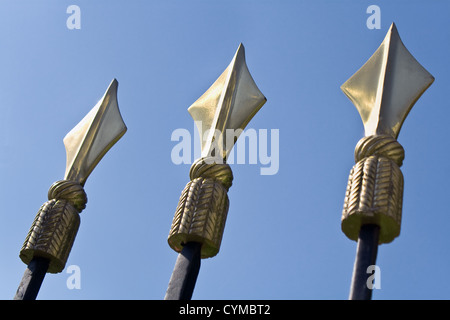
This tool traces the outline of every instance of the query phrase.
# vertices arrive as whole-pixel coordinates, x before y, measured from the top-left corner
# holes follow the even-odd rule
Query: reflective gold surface
[[[435,78],[421,66],[405,47],[400,38],[394,22],[381,45],[367,62],[348,80],[341,86],[342,90],[355,105],[359,112],[363,122],[366,136],[377,134],[388,134],[397,138],[402,125],[411,108],[420,97],[433,82]]]
[[[188,110],[196,123],[201,137],[202,157],[194,162],[190,170],[191,181],[187,184],[180,197],[168,238],[168,242],[171,248],[180,253],[186,242],[197,242],[202,244],[201,251],[201,258],[207,258],[215,256],[219,251],[223,235],[229,204],[227,192],[232,184],[233,177],[231,168],[224,162],[241,132],[266,101],[266,99],[258,89],[248,70],[245,61],[244,47],[241,43],[231,63],[215,82]],[[233,141],[226,141],[227,130],[232,131]]]
[[[365,137],[359,141],[355,149],[355,164],[350,172],[343,209],[341,223],[342,230],[347,237],[357,241],[362,224],[377,224],[380,228],[379,243],[389,243],[400,234],[403,194],[403,176],[400,168],[404,159],[404,149],[396,140],[405,119],[412,107],[419,98],[432,83],[434,79],[414,58],[404,46],[393,23],[381,45],[367,62],[346,82],[341,86],[342,90],[355,105],[360,114],[365,130]]]
[[[404,157],[404,151],[401,145],[390,135],[373,135],[360,140],[355,150],[355,159],[357,163],[353,167],[349,176],[343,209],[341,228],[345,235],[350,239],[357,241],[361,226],[365,224],[375,224],[380,226],[379,243],[389,243],[400,234],[402,211],[403,187],[404,182],[402,173],[399,167]]]
[[[106,153],[125,133],[127,128],[122,118],[118,107],[117,96],[118,83],[115,78],[111,83],[103,97],[85,117],[68,133],[64,139],[64,144],[66,148],[67,160],[65,175],[64,179],[69,180],[78,181],[83,185],[91,172]]]
[[[221,164],[212,163],[204,158],[200,158],[192,165],[190,174],[191,180],[182,192],[173,220],[168,239],[169,246],[176,251],[181,252],[184,244],[188,242],[197,242],[202,243],[201,254],[201,258],[209,258],[215,256],[219,251],[228,211],[229,203],[227,192],[232,183],[233,177],[231,169],[227,163]]]
[[[50,188],[48,194],[48,201],[42,205],[37,214],[27,235],[19,255],[24,263],[29,264],[33,257],[43,257],[49,260],[48,273],[57,273],[63,270],[72,247],[79,227],[80,221],[79,213],[86,207],[87,197],[83,187],[89,175],[104,155],[125,133],[126,127],[120,115],[117,100],[117,80],[114,79],[103,97],[78,125],[69,132],[64,139],[67,155],[67,166],[64,180],[55,182]]]
[[[202,157],[217,156],[221,156],[225,160],[234,145],[235,141],[226,142],[226,129],[233,130],[236,132],[236,140],[240,133],[239,130],[243,130],[252,118],[265,103],[266,99],[256,85],[247,67],[245,59],[245,51],[244,47],[241,43],[234,57],[229,65],[226,69],[208,90],[196,101],[187,109],[196,123],[201,137]]]
[[[80,224],[80,220],[79,213],[86,207],[87,198],[83,188],[79,183],[74,181],[63,180],[54,183],[49,189],[48,198],[50,200],[43,204],[39,210],[34,220],[21,249],[19,255],[21,259],[25,264],[29,264],[33,257],[37,256],[46,258],[50,260],[48,271],[50,273],[58,273],[63,270],[72,247]]]

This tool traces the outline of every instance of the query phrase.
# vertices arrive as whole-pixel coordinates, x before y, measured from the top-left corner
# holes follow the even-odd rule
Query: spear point
[[[383,42],[367,62],[350,78],[340,88],[354,104],[358,110],[364,125],[366,136],[388,134],[397,139],[401,127],[407,115],[415,103],[433,82],[434,78],[425,68],[420,65],[403,44],[393,22]]]
[[[224,159],[226,159],[239,135],[253,117],[265,103],[266,99],[258,88],[249,71],[245,59],[245,49],[241,42],[230,64],[221,75],[207,91],[187,109],[197,125],[201,139],[201,143],[202,157],[211,156],[215,149],[219,152],[212,156],[220,156]],[[226,142],[226,129],[231,129],[235,132],[233,141]]]
[[[65,175],[64,180],[78,181],[83,186],[92,171],[106,153],[126,132],[127,128],[121,116],[118,106],[117,97],[118,81],[114,78],[101,100],[92,109],[65,137],[63,141],[66,149],[67,159]]]

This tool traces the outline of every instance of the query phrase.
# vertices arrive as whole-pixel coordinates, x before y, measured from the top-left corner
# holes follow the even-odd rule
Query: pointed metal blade
[[[393,22],[383,42],[372,56],[354,75],[341,86],[342,90],[357,108],[364,124],[366,136],[377,134],[388,134],[397,138],[404,120],[415,103],[433,82],[435,78],[417,62],[401,41],[396,27]]]
[[[213,148],[217,147],[220,154],[225,161],[241,132],[267,100],[257,87],[249,71],[245,61],[245,51],[244,46],[240,44],[233,59],[227,68],[208,90],[196,101],[187,109],[197,125],[201,137],[202,157],[210,155]],[[234,130],[234,140],[227,143],[225,134],[227,129]],[[205,133],[208,135],[205,139]]]
[[[117,100],[117,93],[118,83],[115,78],[111,83],[103,97],[85,117],[68,133],[64,139],[64,144],[66,149],[67,161],[65,175],[64,179],[77,181],[83,185],[94,168],[106,153],[125,133],[127,128],[121,116]]]

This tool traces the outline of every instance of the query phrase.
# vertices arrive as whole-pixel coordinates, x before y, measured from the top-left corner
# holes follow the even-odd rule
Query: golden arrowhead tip
[[[67,158],[66,170],[64,179],[77,181],[83,185],[94,168],[106,153],[125,133],[127,128],[121,116],[117,100],[118,81],[113,79],[103,97],[85,117],[68,133],[64,139],[64,143],[66,148]]]
[[[429,72],[422,67],[406,48],[400,38],[396,25],[392,23],[382,43],[369,60],[349,79],[340,88],[355,105],[359,112],[364,125],[366,136],[377,134],[388,134],[397,138],[404,120],[415,103],[435,79]]]
[[[248,70],[245,59],[245,49],[241,42],[231,62],[225,70],[209,89],[196,101],[187,109],[193,118],[198,128],[200,134],[202,151],[202,157],[209,156],[219,157],[226,160],[227,157],[239,135],[251,119],[264,104],[267,100],[256,85]],[[232,133],[227,142],[227,132]]]

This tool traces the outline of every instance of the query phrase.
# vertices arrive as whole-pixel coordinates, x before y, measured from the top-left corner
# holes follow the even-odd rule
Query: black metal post
[[[377,256],[379,232],[379,226],[372,224],[362,225],[361,227],[358,240],[356,255],[350,291],[349,300],[370,300],[372,296],[372,288],[369,288],[367,284],[368,277],[367,268],[371,265],[375,265]]]
[[[25,271],[16,293],[14,300],[35,300],[37,296],[44,278],[49,266],[49,260],[45,258],[41,257],[34,257],[30,262],[26,270]]]
[[[172,275],[170,279],[164,300],[190,300],[192,296],[201,264],[201,243],[193,242],[187,242],[184,246],[181,252],[178,256]]]

